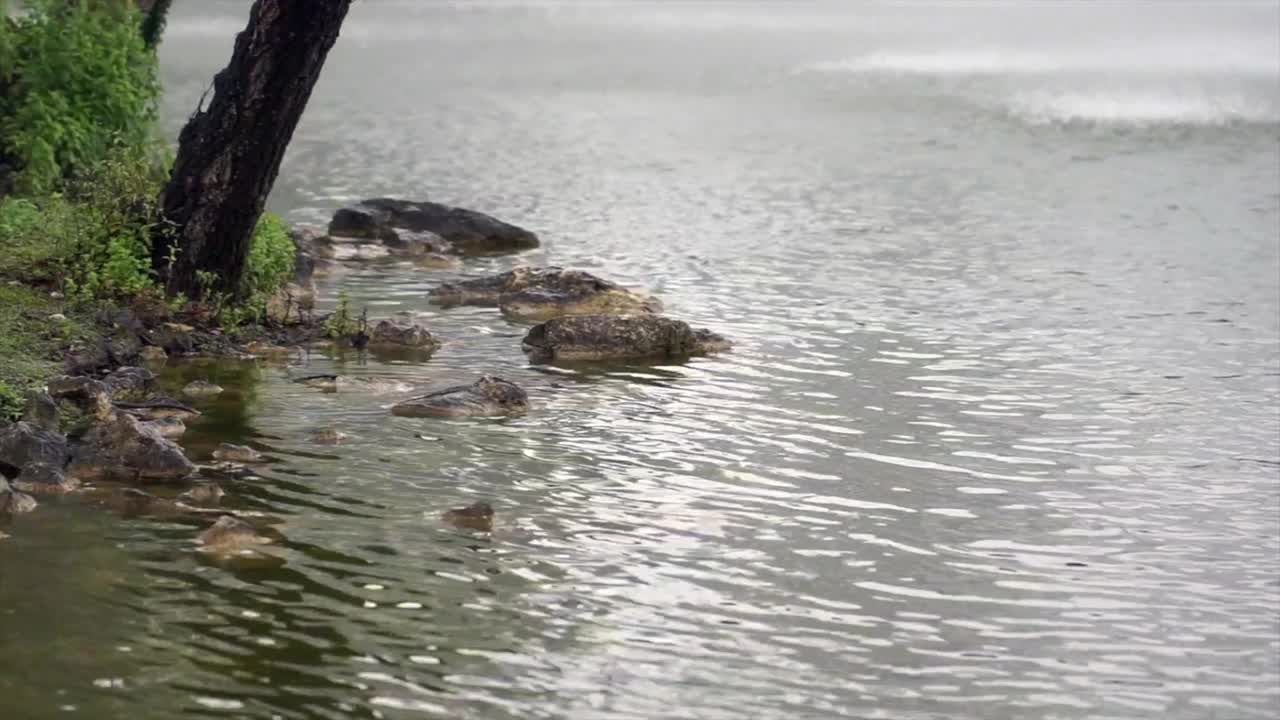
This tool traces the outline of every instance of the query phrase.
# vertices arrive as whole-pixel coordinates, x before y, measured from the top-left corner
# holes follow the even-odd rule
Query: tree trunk
[[[165,26],[167,13],[173,0],[138,0],[138,6],[144,17],[141,27],[141,33],[147,48],[156,48],[159,44],[161,35]]]
[[[338,36],[351,0],[254,0],[247,28],[237,36],[230,62],[214,79],[212,101],[193,115],[180,133],[176,161],[159,201],[164,220],[153,244],[153,264],[170,294],[199,299],[209,292],[238,295],[252,233],[278,172],[284,153],[308,100],[329,51]]]

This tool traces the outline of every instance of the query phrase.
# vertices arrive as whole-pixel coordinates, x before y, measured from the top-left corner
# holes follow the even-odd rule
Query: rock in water
[[[471,384],[451,387],[399,403],[391,408],[392,415],[408,417],[496,417],[520,414],[526,412],[529,406],[527,394],[523,389],[511,382],[492,376],[484,376]]]
[[[166,498],[161,498],[136,488],[117,488],[106,497],[105,504],[110,508],[127,516],[150,515],[175,515],[182,512],[180,505],[172,499]]]
[[[11,488],[3,476],[0,476],[0,514],[16,514],[29,512],[35,509],[37,505],[35,498]]]
[[[263,535],[251,524],[233,516],[224,515],[197,537],[202,550],[219,553],[230,553],[253,548],[257,546],[271,543],[272,539]]]
[[[206,397],[221,394],[224,390],[221,386],[204,380],[196,380],[187,384],[183,389],[183,394],[189,397]]]
[[[426,352],[433,352],[440,347],[441,343],[428,331],[417,325],[402,326],[383,319],[375,325],[368,341],[369,347],[399,347],[410,348]]]
[[[468,280],[444,283],[428,292],[429,302],[446,307],[461,306],[497,306],[502,294],[519,290],[534,284],[543,284],[542,277],[561,273],[562,269],[557,267],[537,268],[519,267],[507,272]]]
[[[545,285],[532,284],[524,288],[502,293],[497,304],[504,315],[517,320],[540,321],[571,315],[618,315],[661,312],[662,306],[657,300],[640,296],[613,283],[583,272],[570,270],[561,272]]]
[[[212,505],[217,504],[224,495],[224,491],[215,483],[203,483],[194,486],[188,490],[179,495],[179,499],[181,500],[199,505]]]
[[[319,374],[295,378],[293,382],[310,387],[328,391],[336,391],[339,379],[339,375],[329,374]]]
[[[72,478],[67,478],[61,466],[56,466],[41,462],[33,462],[26,465],[12,483],[14,488],[35,495],[51,495],[64,494],[76,490],[80,485],[79,481]]]
[[[458,257],[435,252],[430,252],[415,257],[414,262],[419,268],[428,269],[457,269],[462,267],[462,262]]]
[[[335,429],[328,428],[311,431],[307,437],[311,443],[319,445],[335,445],[339,444],[347,438],[347,434]]]
[[[710,354],[729,349],[733,343],[707,329],[692,329],[687,323],[656,315],[647,314],[632,316],[598,315],[572,316],[552,319],[530,329],[522,341],[522,348],[532,362],[667,359]]]
[[[211,453],[214,459],[227,462],[244,463],[260,463],[265,462],[265,458],[257,451],[251,447],[226,443],[222,443]]]
[[[508,316],[516,319],[533,321],[568,315],[649,313],[661,311],[661,305],[658,301],[640,296],[614,283],[585,272],[554,267],[538,268],[521,267],[505,273],[469,280],[443,284],[429,292],[429,301],[446,307],[461,305],[496,305]]]
[[[506,223],[483,213],[431,202],[416,202],[379,198],[364,201],[355,206],[341,209],[334,214],[329,226],[329,234],[335,236],[375,239],[392,246],[402,243],[400,229],[416,233],[431,233],[443,239],[452,253],[464,255],[492,255],[513,253],[537,247],[539,243],[536,235],[528,230]]]
[[[456,527],[487,532],[492,530],[494,514],[493,510],[489,503],[482,501],[478,501],[466,507],[453,509],[443,513],[442,518]]]
[[[85,436],[76,450],[67,471],[68,476],[82,480],[108,479],[159,482],[179,481],[191,475],[195,468],[179,446],[163,436],[158,429],[125,412],[113,412],[105,419],[98,422]]]

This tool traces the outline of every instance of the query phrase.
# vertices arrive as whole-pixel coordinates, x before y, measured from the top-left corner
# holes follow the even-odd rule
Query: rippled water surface
[[[295,222],[324,222],[336,206],[366,196],[426,197],[477,208],[538,231],[544,248],[519,258],[470,261],[462,272],[375,263],[343,269],[321,281],[329,308],[340,289],[374,317],[407,314],[448,341],[428,363],[317,353],[282,364],[182,364],[166,371],[172,387],[202,377],[230,387],[183,442],[202,461],[217,441],[251,443],[274,461],[226,481],[226,505],[279,519],[278,566],[221,566],[192,552],[196,525],[155,518],[121,518],[69,497],[7,525],[0,547],[0,714],[5,717],[504,718],[1270,718],[1280,704],[1280,96],[1280,26],[1274,4],[1024,4],[1017,6],[667,2],[620,4],[356,2],[287,158],[272,204]],[[733,353],[680,365],[561,370],[528,366],[518,347],[523,330],[489,309],[434,310],[424,292],[449,277],[500,271],[519,262],[572,265],[654,292],[674,315],[734,337]],[[176,129],[225,57],[246,13],[244,3],[178,3],[163,50],[169,125]],[[439,421],[390,417],[395,400],[492,372],[527,386],[534,411],[508,421]],[[439,512],[480,498],[493,502],[499,518],[491,535],[445,526]],[[289,380],[331,371],[353,380],[329,394]],[[334,448],[308,444],[307,431],[335,426],[352,437]]]

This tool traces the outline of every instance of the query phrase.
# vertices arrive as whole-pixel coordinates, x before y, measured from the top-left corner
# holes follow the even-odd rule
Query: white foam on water
[[[1015,94],[1006,101],[1005,108],[1016,117],[1036,124],[1089,123],[1108,125],[1196,125],[1211,126],[1241,123],[1280,123],[1280,107],[1274,99],[1242,94],[1198,94],[1152,91],[1057,91],[1041,90]]]
[[[1267,52],[1265,48],[1227,47],[1202,48],[1161,46],[1130,49],[1107,49],[1034,51],[994,48],[955,50],[878,52],[809,64],[800,69],[811,72],[888,73],[944,76],[1115,73],[1130,75],[1171,74],[1220,74],[1280,76],[1280,54]]]

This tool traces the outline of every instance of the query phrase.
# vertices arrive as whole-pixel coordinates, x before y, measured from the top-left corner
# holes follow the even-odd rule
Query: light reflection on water
[[[921,74],[887,77],[803,71],[870,32],[848,19],[784,24],[794,35],[689,9],[665,9],[656,25],[565,8],[421,9],[432,43],[409,30],[381,35],[410,5],[359,6],[294,143],[273,204],[296,221],[322,222],[339,203],[365,195],[429,196],[490,211],[541,232],[546,247],[521,258],[468,262],[466,274],[496,272],[520,262],[571,265],[652,290],[675,315],[734,337],[734,352],[681,365],[565,369],[528,367],[518,348],[523,329],[480,307],[443,311],[426,305],[425,290],[456,273],[377,263],[343,270],[321,282],[329,305],[340,288],[375,317],[404,311],[448,342],[427,364],[315,353],[280,364],[180,365],[168,372],[173,388],[200,376],[230,388],[183,441],[199,461],[219,442],[249,443],[277,460],[224,483],[230,506],[279,518],[281,567],[223,567],[191,553],[192,526],[148,518],[120,519],[70,501],[49,501],[0,540],[0,692],[25,717],[55,716],[64,704],[96,716],[465,717],[1255,717],[1277,706],[1277,440],[1277,131],[1272,123],[1033,123],[989,109],[991,87]],[[389,416],[389,404],[421,390],[497,373],[529,388],[534,412],[503,421],[430,421]],[[173,108],[182,108],[224,56],[226,36],[179,12],[165,57]],[[487,498],[499,512],[492,535],[463,533],[440,522],[440,511]],[[379,394],[352,383],[328,394],[290,380],[317,372],[408,382],[415,390]],[[310,445],[308,431],[337,427],[351,438],[334,447]],[[523,63],[501,53],[460,53],[517,41]],[[433,72],[398,72],[412,58]]]

